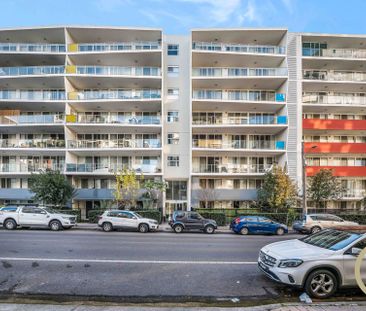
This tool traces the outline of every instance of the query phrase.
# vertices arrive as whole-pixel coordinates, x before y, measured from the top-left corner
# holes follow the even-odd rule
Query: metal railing
[[[123,124],[136,125],[140,124],[145,125],[158,125],[162,122],[160,116],[122,116],[114,115],[104,116],[94,115],[90,115],[76,114],[76,123],[97,124]]]
[[[85,75],[106,75],[111,76],[115,75],[126,76],[154,76],[158,77],[161,76],[161,69],[158,67],[133,67],[111,66],[76,66],[76,74]]]
[[[82,100],[92,100],[115,99],[123,99],[127,100],[130,99],[161,99],[161,89],[133,89],[135,90],[127,89],[113,89],[111,90],[87,90],[69,93],[69,99]]]
[[[0,100],[65,100],[65,91],[63,90],[0,90]]]
[[[308,48],[303,48],[303,56],[322,57],[326,57],[347,58],[366,58],[366,49],[344,49],[338,48],[330,49]]]
[[[29,173],[36,172],[44,170],[54,170],[63,171],[64,169],[64,165],[62,164],[44,164],[46,165],[38,164],[31,165],[19,164],[6,164],[2,163],[1,165],[0,163],[0,172],[7,173]]]
[[[47,52],[52,53],[61,53],[66,52],[66,46],[63,44],[47,44],[19,43],[0,43],[0,52],[24,52],[37,53],[41,52],[43,53]]]
[[[329,104],[350,105],[366,105],[366,97],[362,96],[355,96],[333,95],[311,94],[304,94],[302,98],[302,102],[306,104]]]
[[[202,77],[245,77],[249,76],[252,77],[275,76],[287,76],[288,72],[287,73],[287,68],[229,68],[207,67],[201,67],[199,68],[193,68],[192,73],[193,76]]]
[[[66,172],[78,172],[99,173],[103,174],[106,173],[110,174],[121,170],[125,168],[132,169],[136,172],[149,173],[160,173],[161,169],[157,165],[153,165],[143,164],[142,165],[136,164],[122,164],[118,165],[110,164],[105,165],[101,164],[92,164],[88,163],[84,164],[77,164],[68,163],[66,166]]]
[[[25,124],[58,124],[63,123],[64,118],[62,114],[40,114],[38,115],[0,115],[0,124],[12,125]]]
[[[193,50],[216,51],[230,52],[243,53],[268,54],[275,54],[282,55],[286,53],[286,48],[282,46],[264,45],[257,45],[235,44],[226,43],[206,42],[193,42],[192,47]]]
[[[265,173],[272,168],[272,165],[262,164],[239,164],[241,165],[233,164],[217,164],[195,165],[193,164],[192,169],[193,173],[225,173],[240,174]]]
[[[0,147],[3,148],[64,148],[65,146],[65,141],[60,139],[0,139]]]
[[[253,125],[260,124],[258,125],[271,124],[287,124],[287,116],[277,116],[273,115],[261,116],[252,116],[248,115],[250,116],[230,117],[231,116],[225,117],[195,117],[194,115],[192,121],[193,125]]]
[[[272,101],[272,102],[276,101],[276,92],[271,91],[237,90],[217,90],[197,89],[193,91],[193,99],[223,100],[244,101]]]
[[[63,66],[28,66],[24,67],[0,67],[0,76],[8,76],[39,75],[57,75],[64,74],[65,72],[65,67]]]
[[[309,70],[305,70],[303,73],[303,78],[306,80],[314,80],[335,81],[360,81],[365,82],[366,80],[366,73],[362,72],[339,71],[329,71]]]
[[[141,50],[158,50],[162,48],[159,42],[122,42],[120,43],[81,43],[77,44],[77,52],[95,52],[114,51],[118,51]]]
[[[122,139],[116,140],[68,140],[68,148],[73,149],[85,149],[92,148],[90,149],[111,148],[121,149],[130,148],[161,148],[161,141],[158,139],[138,139],[130,140]]]
[[[197,139],[192,139],[192,147],[195,148],[221,149],[267,149],[272,150],[277,149],[281,149],[276,146],[276,141],[255,141],[237,140],[233,140],[228,142],[224,142],[221,140],[198,139]]]

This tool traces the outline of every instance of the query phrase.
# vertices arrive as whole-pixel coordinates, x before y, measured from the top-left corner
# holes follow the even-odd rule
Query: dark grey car
[[[213,234],[217,228],[217,224],[216,221],[210,219],[206,219],[196,212],[186,211],[177,211],[173,213],[172,218],[169,222],[170,226],[176,233],[180,233],[184,231],[197,230],[203,231],[209,234]]]

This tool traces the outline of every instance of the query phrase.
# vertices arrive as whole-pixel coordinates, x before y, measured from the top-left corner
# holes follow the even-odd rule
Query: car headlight
[[[157,221],[153,220],[150,220],[149,223],[153,224],[157,224]]]
[[[303,262],[301,259],[287,259],[285,260],[281,260],[278,266],[278,267],[283,268],[291,268],[300,266]]]

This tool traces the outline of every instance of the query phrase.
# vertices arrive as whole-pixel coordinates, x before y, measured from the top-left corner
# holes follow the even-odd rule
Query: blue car
[[[232,221],[230,225],[230,229],[234,232],[238,234],[244,235],[253,234],[271,234],[282,235],[288,232],[288,228],[286,225],[278,223],[266,217],[258,216],[241,216],[236,218]]]

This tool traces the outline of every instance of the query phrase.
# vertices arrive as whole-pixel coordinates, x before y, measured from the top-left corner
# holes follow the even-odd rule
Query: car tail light
[[[240,217],[238,217],[234,219],[235,224],[236,224],[240,223],[240,219],[241,221]]]

